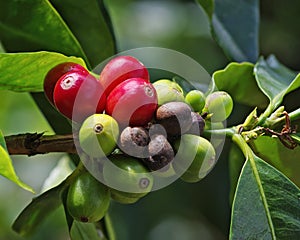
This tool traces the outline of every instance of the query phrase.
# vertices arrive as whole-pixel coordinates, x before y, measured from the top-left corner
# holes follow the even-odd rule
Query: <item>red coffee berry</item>
[[[100,81],[104,88],[107,95],[108,96],[111,91],[119,84],[124,81],[130,78],[142,78],[149,82],[149,74],[147,69],[140,61],[135,58],[131,56],[118,56],[109,61],[106,65],[102,71],[100,75]]]
[[[55,86],[53,95],[54,101],[56,107],[62,114],[71,119],[77,122],[81,122],[87,117],[95,113],[101,113],[105,108],[106,100],[106,96],[103,88],[101,84],[97,80],[94,76],[87,72],[82,72],[72,71],[65,74],[60,78]]]
[[[127,126],[128,124],[131,126],[142,126],[147,124],[152,118],[154,114],[157,107],[157,95],[155,89],[152,84],[148,82],[141,78],[132,78],[126,80],[113,89],[107,98],[107,102],[105,112],[115,118],[121,126]]]
[[[54,105],[53,94],[55,86],[59,78],[66,73],[72,71],[76,71],[84,73],[88,73],[88,71],[82,66],[76,63],[72,62],[66,62],[57,65],[48,71],[48,72],[45,77],[44,82],[44,92],[49,101]]]

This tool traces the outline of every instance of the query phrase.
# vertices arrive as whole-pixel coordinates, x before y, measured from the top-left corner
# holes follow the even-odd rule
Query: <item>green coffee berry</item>
[[[184,172],[181,177],[181,179],[187,182],[197,182],[204,178],[208,174],[215,164],[216,160],[216,154],[214,149],[211,143],[206,139],[202,137],[194,135],[188,134],[184,134],[181,138],[176,141],[174,145],[177,152],[176,159],[173,163],[173,166],[176,172],[180,173]],[[188,165],[189,161],[192,164]]]
[[[122,155],[111,155],[108,160],[104,162],[103,169],[103,178],[106,183],[111,189],[111,197],[116,201],[123,203],[130,203],[134,202],[140,198],[144,196],[151,191],[153,184],[153,177],[149,173],[146,167],[142,164],[140,160],[136,158]]]
[[[158,101],[158,105],[160,106],[165,103],[170,102],[184,102],[184,98],[183,91],[179,84],[177,84],[177,83],[167,79],[161,79],[163,80],[159,80],[153,83],[154,88],[156,89]]]
[[[108,115],[104,114],[94,114],[87,118],[83,123],[80,129],[79,134],[79,142],[82,149],[85,153],[92,157],[100,158],[108,155],[115,149],[118,137],[119,137],[119,129],[118,124],[115,119]]]
[[[70,185],[67,196],[67,201],[66,203],[68,211],[73,218],[78,221],[85,222],[94,222],[98,221],[103,218],[107,211],[109,207],[110,201],[110,193],[108,188],[102,184],[96,179],[88,172],[84,172]]]
[[[201,112],[205,105],[205,97],[204,93],[199,90],[190,90],[185,97],[185,102],[189,104],[195,112]]]
[[[206,101],[205,106],[203,110],[203,112],[207,112],[211,114],[212,114],[211,121],[216,122],[224,121],[224,120],[228,118],[232,111],[233,107],[233,101],[231,97],[227,92],[222,91],[218,91],[210,94],[206,97]]]

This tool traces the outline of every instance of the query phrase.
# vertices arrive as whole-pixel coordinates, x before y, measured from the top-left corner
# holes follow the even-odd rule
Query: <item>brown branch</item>
[[[9,154],[16,155],[26,155],[30,156],[38,154],[43,154],[53,152],[76,153],[76,148],[74,143],[73,134],[63,135],[44,135],[44,133],[26,133],[22,134],[7,136],[5,138],[6,143]]]

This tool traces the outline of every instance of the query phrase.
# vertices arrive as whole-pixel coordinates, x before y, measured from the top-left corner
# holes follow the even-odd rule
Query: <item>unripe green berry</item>
[[[199,90],[190,90],[185,97],[185,102],[189,104],[195,112],[201,112],[205,105],[205,97],[204,93]]]
[[[117,144],[117,140],[119,136],[119,129],[118,124],[115,119],[108,115],[104,114],[93,114],[84,121],[80,129],[79,134],[79,140],[80,146],[85,153],[91,157],[100,158],[109,155],[115,148]]]
[[[179,84],[177,84],[177,83],[167,79],[162,79],[153,83],[153,85],[156,90],[158,101],[158,105],[160,106],[165,103],[170,102],[184,102],[184,98],[183,91]]]
[[[110,203],[110,193],[108,188],[102,184],[96,179],[88,172],[83,172],[70,186],[68,192],[66,204],[68,211],[73,218],[78,221],[85,222],[94,222],[98,221],[103,218],[107,211],[109,207]]]
[[[218,122],[223,121],[228,118],[232,111],[233,107],[233,101],[231,97],[227,92],[222,91],[218,91],[210,94],[206,97],[206,101],[205,106],[203,110],[203,112],[207,112],[211,114],[212,114],[211,121],[214,122]]]
[[[216,154],[214,149],[211,143],[206,139],[202,137],[194,135],[188,134],[184,134],[181,138],[176,141],[174,145],[176,150],[177,150],[176,161],[173,162],[173,166],[176,172],[181,173],[183,170],[184,172],[181,177],[181,179],[187,182],[197,182],[204,178],[208,174],[215,164],[216,160]],[[188,167],[187,164],[190,161],[192,161]]]

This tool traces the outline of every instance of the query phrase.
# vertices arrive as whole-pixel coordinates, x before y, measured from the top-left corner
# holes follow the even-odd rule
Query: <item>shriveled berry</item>
[[[187,182],[197,182],[204,178],[210,171],[214,166],[216,162],[216,154],[214,149],[212,145],[209,141],[202,137],[194,135],[188,134],[184,134],[181,139],[176,141],[174,145],[176,150],[177,150],[176,159],[173,163],[173,166],[176,172],[183,173],[181,179]]]
[[[119,128],[117,122],[111,116],[104,114],[93,114],[84,121],[79,131],[79,140],[80,146],[84,152],[90,156],[90,157],[99,158],[109,155],[115,148],[117,144],[117,140],[119,136]]]
[[[72,62],[65,62],[57,65],[48,71],[48,72],[45,77],[44,82],[44,92],[49,101],[54,105],[53,95],[55,86],[60,77],[64,75],[65,73],[70,72],[80,72],[84,74],[87,74],[88,72],[84,67],[76,63]]]
[[[205,125],[205,121],[199,113],[195,112],[191,112],[192,120],[192,124],[190,128],[186,133],[189,134],[197,135],[199,136],[203,133]]]
[[[67,199],[66,203],[68,211],[73,218],[78,221],[85,222],[94,222],[98,221],[103,218],[107,211],[109,207],[110,203],[110,195],[109,188],[102,184],[96,179],[88,172],[83,172],[70,186],[68,192]]]
[[[191,109],[188,104],[181,102],[170,102],[165,104],[164,104],[157,109],[156,114],[156,119],[157,123],[162,125],[165,129],[168,135],[173,136],[178,136],[186,132],[191,128],[192,122]]]
[[[174,156],[174,152],[171,145],[165,137],[166,136],[160,135],[153,135],[155,136],[151,136],[151,140],[148,146],[149,157],[145,159],[144,160],[145,165],[151,170],[155,171],[162,168],[166,166],[173,160]]]
[[[71,71],[61,76],[55,86],[53,97],[56,108],[64,115],[68,118],[73,120],[77,122],[80,122],[90,115],[94,113],[100,113],[104,110],[106,103],[106,96],[104,92],[103,88],[97,79],[88,72],[83,72]]]
[[[111,197],[116,201],[123,203],[132,203],[136,201],[140,198],[144,196],[151,191],[153,184],[153,177],[148,172],[147,168],[141,163],[139,159],[127,156],[121,155],[116,155],[109,156],[109,161],[104,161],[103,170],[103,177],[106,183],[111,189]]]
[[[179,84],[177,84],[177,83],[167,79],[160,79],[162,80],[155,81],[153,84],[156,90],[158,99],[158,105],[160,106],[165,103],[170,102],[178,102],[176,101],[184,102],[184,98],[183,91]]]
[[[195,112],[201,112],[205,105],[205,97],[204,93],[199,90],[191,90],[186,94],[185,99],[186,103],[188,103],[192,108]]]
[[[148,150],[147,146],[150,140],[150,138],[146,129],[142,127],[131,127],[127,126],[121,133],[119,139],[119,146],[122,151],[127,154],[134,157],[144,158],[144,157],[148,156]]]
[[[233,101],[231,97],[227,92],[223,91],[217,91],[210,94],[206,97],[206,102],[203,111],[212,114],[211,121],[216,122],[224,121],[224,120],[228,118],[232,111],[233,107]]]
[[[100,75],[100,81],[104,88],[107,95],[119,84],[124,81],[130,78],[141,78],[148,82],[150,82],[149,74],[147,68],[137,59],[131,56],[117,56],[108,62],[103,69]]]
[[[151,83],[147,82],[141,78],[132,78],[126,80],[113,89],[107,98],[107,102],[105,112],[115,118],[121,126],[141,126],[146,125],[153,118],[155,111],[157,107],[157,97],[155,89]]]

